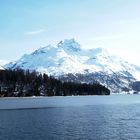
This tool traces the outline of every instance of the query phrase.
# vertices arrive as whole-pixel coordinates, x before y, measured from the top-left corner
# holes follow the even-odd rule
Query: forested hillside
[[[110,91],[105,87],[99,84],[88,84],[82,83],[84,84],[68,82],[63,82],[45,74],[40,74],[34,71],[35,72],[29,72],[29,70],[26,71],[22,70],[1,70],[0,73],[0,97],[16,97],[35,96],[62,96],[81,95],[109,95],[110,93]]]

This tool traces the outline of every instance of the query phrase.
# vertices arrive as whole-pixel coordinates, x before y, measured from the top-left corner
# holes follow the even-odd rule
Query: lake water
[[[91,96],[69,97],[61,97],[39,98],[19,98],[21,99],[12,98],[0,99],[0,106],[2,106],[0,112],[0,140],[139,140],[140,138],[140,95],[113,95],[109,96]],[[17,103],[19,108],[29,108],[27,109],[13,109]],[[7,106],[8,110],[3,108]],[[39,109],[32,109],[37,108]]]

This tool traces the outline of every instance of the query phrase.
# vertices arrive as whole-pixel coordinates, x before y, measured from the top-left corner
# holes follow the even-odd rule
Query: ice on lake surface
[[[110,96],[79,96],[65,97],[27,98],[4,98],[0,99],[0,108],[1,106],[0,115],[0,140],[140,140],[140,134],[139,132],[140,128],[140,95],[112,95]],[[31,108],[29,109],[15,109],[13,108]],[[30,109],[32,108],[40,108],[38,109]]]

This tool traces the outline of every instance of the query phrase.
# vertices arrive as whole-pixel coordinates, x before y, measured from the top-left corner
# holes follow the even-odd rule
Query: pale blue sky
[[[0,59],[15,60],[25,53],[28,53],[40,47],[41,46],[45,46],[49,44],[56,44],[62,39],[74,38],[84,47],[92,48],[99,47],[103,47],[108,49],[115,54],[119,53],[119,55],[123,57],[132,62],[140,64],[137,60],[140,59],[139,53],[140,51],[140,0],[0,0]]]

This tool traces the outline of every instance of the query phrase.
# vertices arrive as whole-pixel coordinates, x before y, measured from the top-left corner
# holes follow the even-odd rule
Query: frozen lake
[[[112,95],[110,96],[96,96],[58,97],[51,97],[41,98],[43,97],[35,98],[1,98],[0,101],[0,139],[3,140],[38,140],[101,140],[121,140],[119,139],[126,140],[130,139],[133,140],[140,139],[140,132],[139,134],[140,126],[140,95]],[[18,109],[23,108],[25,109]],[[39,109],[32,109],[37,108]]]

